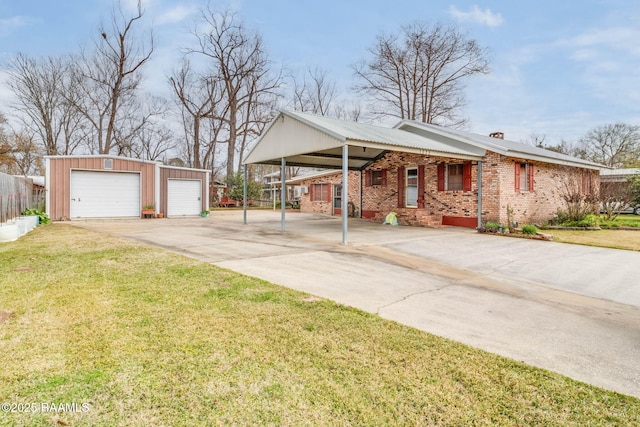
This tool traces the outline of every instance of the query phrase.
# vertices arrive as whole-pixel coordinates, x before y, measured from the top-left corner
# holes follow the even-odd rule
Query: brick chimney
[[[504,133],[502,132],[493,132],[489,134],[490,137],[500,139],[504,139]]]

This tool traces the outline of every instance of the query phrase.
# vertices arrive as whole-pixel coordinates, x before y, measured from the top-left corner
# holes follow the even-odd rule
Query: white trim
[[[51,183],[51,171],[50,158],[46,157],[45,158],[45,213],[51,218],[51,187],[50,189]]]
[[[72,186],[73,172],[85,172],[97,174],[112,175],[119,174],[136,175],[138,184],[138,193],[137,197],[138,205],[136,208],[136,213],[131,215],[124,215],[121,217],[139,217],[141,206],[142,208],[142,191],[143,187],[142,178],[142,171],[112,170],[93,169],[81,168],[69,168],[69,193],[67,201],[69,204],[69,218],[72,219],[110,217],[109,215],[103,216],[77,217],[79,216],[74,217],[73,215],[71,203],[72,191],[73,190]],[[120,217],[120,215],[116,215],[115,217]]]
[[[154,205],[156,206],[156,214],[160,213],[161,195],[161,180],[160,165],[156,164],[154,168],[154,197],[155,201]]]
[[[408,166],[404,168],[405,177],[404,178],[404,202],[405,208],[418,208],[418,200],[421,196],[418,194],[418,189],[420,188],[419,181],[419,166]],[[416,170],[416,201],[415,205],[409,205],[408,202],[409,197],[408,196],[408,191],[409,187],[408,183],[409,179],[409,175],[408,174],[409,170]]]
[[[186,167],[182,167],[166,165],[159,163],[159,167],[161,168],[177,170],[195,171],[202,172],[209,174],[211,173],[211,171],[206,169],[199,169]]]
[[[203,180],[198,178],[168,178],[167,181],[167,201],[166,199],[167,209],[166,216],[169,218],[173,216],[192,216],[199,215],[203,209],[202,208],[202,200]],[[174,212],[170,212],[171,197],[170,196],[170,189],[169,187],[171,182],[199,182],[200,191],[198,195],[199,206],[197,212],[193,213],[184,213],[176,215]]]

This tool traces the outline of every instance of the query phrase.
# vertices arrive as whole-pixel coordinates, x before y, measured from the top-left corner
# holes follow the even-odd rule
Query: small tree
[[[560,188],[560,194],[565,203],[567,209],[564,216],[566,220],[571,222],[580,221],[590,214],[596,214],[598,211],[598,198],[592,194],[583,192],[581,180],[579,176],[575,174],[567,173],[565,178],[562,182]]]
[[[633,204],[634,200],[634,188],[632,180],[621,182],[601,182],[600,187],[599,199],[602,211],[606,216],[606,220],[613,220],[624,210]]]
[[[228,198],[238,201],[243,201],[244,183],[243,173],[239,172],[228,177],[228,185],[226,194]],[[259,199],[262,192],[261,184],[250,179],[247,183],[247,199]]]

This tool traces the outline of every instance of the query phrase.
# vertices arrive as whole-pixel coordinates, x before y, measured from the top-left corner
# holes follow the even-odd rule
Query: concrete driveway
[[[221,210],[206,218],[146,220],[108,220],[78,221],[74,224],[153,245],[226,268],[362,309],[411,326],[615,391],[640,397],[640,253],[478,234],[473,230],[454,228],[433,229],[385,226],[357,219],[350,220],[347,246],[341,245],[341,221],[337,218],[311,214],[292,213],[287,216],[286,232],[280,232],[280,213],[271,211],[248,211],[248,224],[242,224],[242,212]]]

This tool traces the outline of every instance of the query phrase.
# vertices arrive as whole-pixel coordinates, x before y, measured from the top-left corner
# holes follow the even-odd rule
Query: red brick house
[[[287,181],[305,188],[301,202],[301,211],[341,214],[343,205],[355,216],[381,221],[390,212],[397,212],[399,224],[426,226],[457,225],[476,228],[481,222],[492,221],[507,223],[507,210],[512,210],[514,221],[521,223],[549,220],[564,204],[562,195],[567,186],[579,183],[581,193],[597,192],[600,165],[540,148],[503,139],[502,132],[487,136],[411,121],[404,121],[391,128],[349,122],[306,114],[283,111],[270,125],[247,158],[247,163],[281,164],[333,168],[339,171]],[[350,171],[345,179],[344,170]]]

